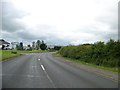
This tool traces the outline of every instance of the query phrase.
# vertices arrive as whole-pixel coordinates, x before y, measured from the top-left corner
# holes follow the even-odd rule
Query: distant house
[[[5,50],[9,49],[9,47],[10,43],[2,39],[0,39],[0,49]]]

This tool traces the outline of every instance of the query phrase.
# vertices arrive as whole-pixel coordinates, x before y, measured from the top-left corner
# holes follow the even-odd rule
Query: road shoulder
[[[75,62],[67,59],[65,58],[63,58],[55,55],[53,56],[57,59],[55,60],[58,60],[65,63],[77,68],[81,69],[82,70],[87,71],[91,73],[93,73],[99,76],[102,76],[103,77],[117,82],[118,80],[118,73],[116,72],[114,72],[102,69],[93,67],[88,65],[83,65],[85,64]]]

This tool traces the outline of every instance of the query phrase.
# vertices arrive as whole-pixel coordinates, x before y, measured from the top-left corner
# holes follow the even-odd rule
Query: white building
[[[0,49],[5,49],[3,50],[11,49],[9,48],[10,44],[10,43],[2,39],[0,39]]]

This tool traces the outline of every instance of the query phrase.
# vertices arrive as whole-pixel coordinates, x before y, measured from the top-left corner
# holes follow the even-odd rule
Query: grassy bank
[[[0,50],[0,60],[4,60],[12,57],[19,56],[22,54],[16,53],[12,53],[12,50]]]
[[[116,67],[111,67],[99,66],[95,64],[89,63],[87,63],[83,61],[75,59],[67,58],[69,57],[64,57],[58,53],[54,53],[53,56],[59,57],[65,59],[65,60],[69,60],[73,62],[81,64],[86,65],[97,68],[105,70],[115,72],[113,73],[117,73],[118,72],[118,68]]]
[[[47,52],[45,49],[45,51],[39,50],[33,50],[31,51],[27,50],[29,51],[23,50],[0,50],[0,62],[2,59],[2,61],[9,58],[22,55],[21,53],[34,53]]]

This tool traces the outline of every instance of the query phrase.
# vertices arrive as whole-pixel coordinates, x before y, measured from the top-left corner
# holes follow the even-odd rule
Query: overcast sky
[[[76,45],[86,43],[93,43],[97,41],[107,41],[111,38],[117,40],[118,38],[118,1],[120,0],[0,0],[0,4],[2,4],[2,17],[0,14],[0,18],[2,19],[2,29],[0,37],[6,40],[11,42],[14,41],[23,42],[27,44],[37,40],[43,40],[48,44],[55,45],[53,44],[60,45],[65,45],[72,44]]]

